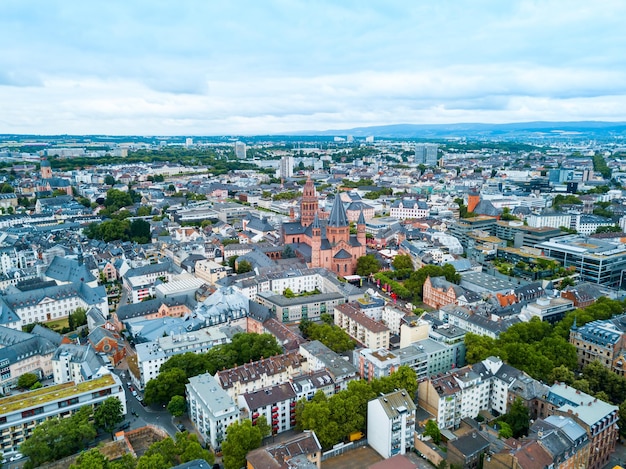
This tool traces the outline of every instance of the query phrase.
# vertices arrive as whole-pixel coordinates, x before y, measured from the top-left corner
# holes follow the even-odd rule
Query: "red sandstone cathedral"
[[[365,219],[362,212],[357,222],[357,235],[350,235],[350,228],[345,209],[338,193],[336,194],[330,214],[326,219],[327,212],[320,212],[317,196],[313,182],[309,177],[303,189],[303,195],[301,200],[299,221],[283,224],[283,243],[292,245],[297,255],[305,259],[309,267],[323,267],[343,276],[355,274],[357,259],[366,253]]]

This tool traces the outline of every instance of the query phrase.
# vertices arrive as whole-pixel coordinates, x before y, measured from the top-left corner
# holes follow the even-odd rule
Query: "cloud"
[[[620,19],[626,16],[626,3],[616,0],[593,4],[579,0],[513,1],[477,0],[405,2],[401,0],[340,2],[281,0],[232,2],[119,0],[88,2],[6,0],[0,3],[0,98],[3,104],[0,132],[55,133],[259,133],[318,128],[336,128],[404,122],[427,123],[432,122],[600,119],[625,120],[624,105],[626,69],[623,57],[626,35]]]

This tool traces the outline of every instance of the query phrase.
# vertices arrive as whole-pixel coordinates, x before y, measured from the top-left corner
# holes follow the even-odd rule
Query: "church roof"
[[[348,253],[345,249],[341,249],[341,250],[337,252],[338,253],[334,255],[333,258],[338,259],[349,259],[352,257],[350,253]]]
[[[338,194],[335,197],[328,221],[328,226],[339,227],[343,227],[349,225],[347,218],[346,212],[340,197]]]

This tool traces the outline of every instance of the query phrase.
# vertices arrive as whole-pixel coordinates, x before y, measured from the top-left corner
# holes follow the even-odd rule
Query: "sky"
[[[594,120],[626,121],[626,3],[622,0],[381,0],[14,0],[0,0],[0,133],[44,134],[177,135],[253,135],[396,124],[491,123]]]

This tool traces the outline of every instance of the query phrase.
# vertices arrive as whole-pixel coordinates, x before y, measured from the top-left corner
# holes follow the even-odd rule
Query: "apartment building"
[[[250,392],[243,393],[238,396],[238,404],[242,412],[243,418],[250,418],[254,426],[259,416],[264,416],[267,423],[271,426],[273,436],[291,429],[296,426],[296,394],[290,382],[289,382],[266,387]]]
[[[620,315],[608,320],[596,320],[579,327],[574,323],[570,331],[569,342],[576,347],[578,360],[578,364],[581,368],[595,361],[597,361],[607,368],[623,376],[626,368],[626,362],[621,358],[624,352],[626,342],[624,338],[626,331],[626,315]]]
[[[268,387],[288,382],[292,377],[297,376],[309,371],[307,360],[294,351],[235,367],[228,370],[219,371],[214,375],[217,381],[233,400],[238,401],[238,397],[242,394],[256,391]]]
[[[210,285],[214,285],[221,279],[226,277],[231,269],[229,267],[223,266],[212,260],[208,260],[200,260],[195,263],[195,276],[204,281]]]
[[[139,371],[138,388],[143,389],[148,382],[158,376],[161,365],[173,356],[189,352],[198,354],[207,352],[215,346],[228,343],[230,339],[224,332],[220,330],[220,326],[214,326],[195,331],[181,334],[175,334],[164,337],[160,337],[154,341],[144,343],[136,344],[137,360],[137,364]]]
[[[31,435],[36,425],[47,419],[55,417],[66,417],[77,411],[84,406],[95,406],[110,397],[116,397],[122,402],[122,413],[126,415],[126,402],[124,390],[120,380],[115,374],[107,374],[90,380],[78,383],[71,382],[45,387],[32,391],[0,398],[0,430],[2,450],[5,454],[18,451],[21,443]]]
[[[425,201],[412,199],[401,199],[393,202],[390,208],[390,217],[402,220],[410,219],[427,218],[430,214],[430,207]]]
[[[384,348],[389,349],[389,342],[390,332],[388,327],[381,323],[373,320],[362,312],[359,307],[352,303],[345,303],[335,307],[334,312],[334,323],[345,331],[348,335],[367,348],[376,349]]]
[[[414,440],[416,407],[412,399],[405,390],[401,389],[391,393],[386,394],[368,402],[367,432],[368,436],[368,444],[384,458],[389,458],[399,454],[404,454],[414,448]]]
[[[618,436],[618,407],[593,397],[562,383],[557,383],[551,386],[546,398],[547,406],[547,415],[560,415],[571,418],[584,428],[590,441],[589,459],[586,463],[586,469],[600,469],[609,463],[611,454],[615,451],[615,447]]]
[[[457,428],[464,417],[475,418],[481,410],[488,410],[497,414],[506,414],[509,403],[509,390],[517,378],[522,375],[520,371],[503,363],[499,358],[490,357],[472,366],[468,366],[443,374],[439,374],[421,382],[418,388],[418,394],[421,407],[434,415],[440,428]]]
[[[335,384],[335,393],[348,388],[346,387],[351,380],[358,379],[358,369],[351,363],[338,354],[331,350],[323,344],[316,340],[300,345],[299,351],[304,360],[306,360],[308,370],[312,372],[324,370],[330,373]]]
[[[189,378],[189,382],[186,386],[186,395],[190,419],[205,443],[209,443],[214,450],[220,446],[221,442],[225,439],[227,427],[240,419],[240,411],[237,404],[220,386],[217,380],[211,374],[207,373]]]

